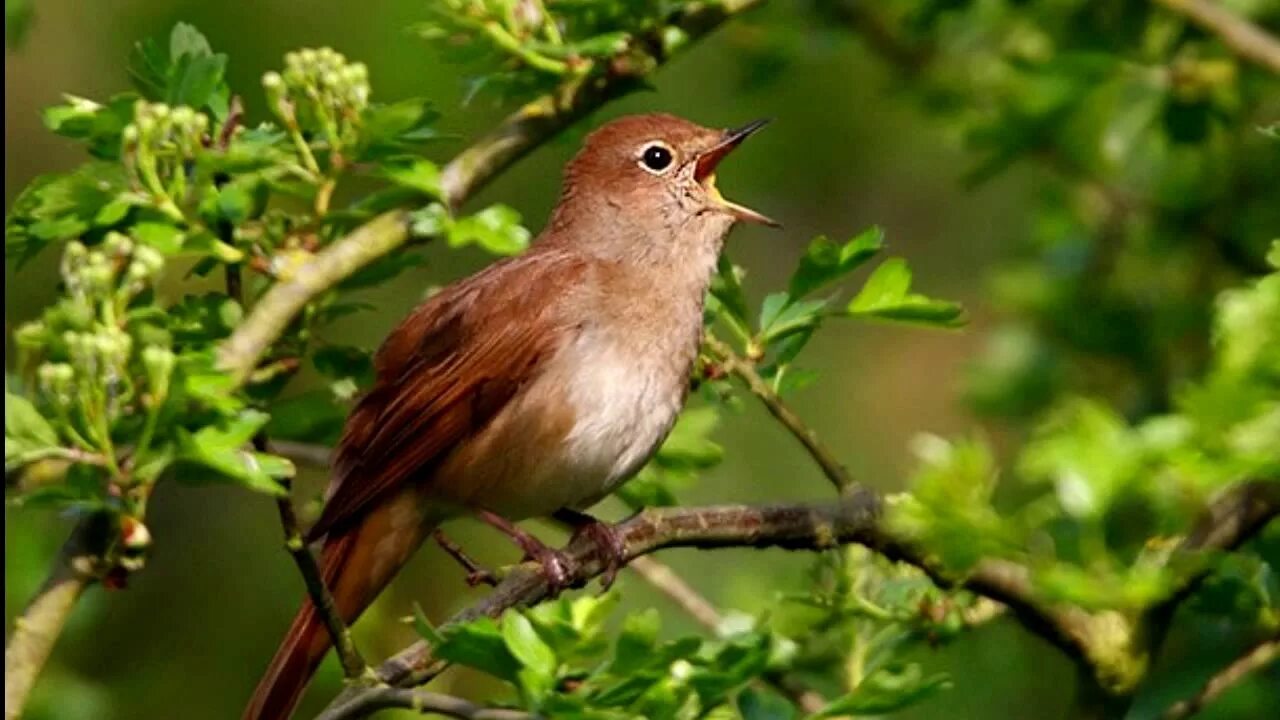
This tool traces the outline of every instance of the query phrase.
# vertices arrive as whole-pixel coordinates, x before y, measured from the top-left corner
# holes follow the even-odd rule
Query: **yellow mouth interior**
[[[716,175],[713,171],[705,177],[700,183],[711,199],[717,202],[726,202],[715,184],[716,179]]]

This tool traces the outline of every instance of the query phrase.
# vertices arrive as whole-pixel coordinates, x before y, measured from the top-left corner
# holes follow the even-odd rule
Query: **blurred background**
[[[539,230],[559,189],[559,169],[576,149],[581,132],[617,115],[643,111],[673,112],[707,125],[729,126],[764,116],[776,119],[720,172],[723,192],[784,222],[785,231],[743,227],[730,239],[730,257],[747,269],[746,290],[755,300],[784,283],[805,243],[818,233],[842,240],[875,223],[884,228],[891,253],[909,258],[920,291],[965,303],[972,321],[963,331],[943,332],[892,326],[834,325],[816,338],[805,364],[824,373],[821,382],[792,401],[860,480],[889,492],[899,488],[913,465],[909,444],[916,433],[984,433],[998,444],[1021,428],[981,422],[958,397],[965,373],[995,321],[987,289],[992,270],[1013,255],[1034,224],[1031,212],[1042,171],[1019,165],[970,190],[960,180],[974,163],[957,133],[920,112],[918,101],[900,92],[899,78],[852,33],[828,31],[807,3],[778,2],[717,32],[655,74],[652,90],[618,101],[504,173],[472,206],[501,201],[519,209],[530,229]],[[281,545],[276,510],[269,498],[227,487],[201,489],[163,484],[149,511],[155,554],[124,591],[93,589],[79,606],[39,687],[28,718],[236,718],[303,594],[299,578]],[[456,137],[433,146],[442,160],[494,124],[507,109],[480,100],[463,108],[464,77],[404,28],[424,17],[422,0],[219,3],[143,0],[39,0],[22,42],[5,53],[5,206],[37,174],[70,168],[83,159],[81,148],[44,130],[38,112],[67,92],[98,99],[129,87],[124,60],[138,39],[165,35],[177,20],[196,24],[217,51],[230,54],[229,84],[245,96],[251,123],[265,117],[258,80],[292,48],[330,46],[368,64],[376,100],[429,95],[443,112],[440,129]],[[904,715],[922,718],[1053,718],[1065,715],[1074,681],[1063,657],[1009,621],[1001,620],[927,656],[928,665],[954,673],[956,688]],[[727,415],[714,437],[726,448],[726,461],[685,494],[690,503],[826,498],[830,488],[796,443],[749,401],[739,415]],[[417,602],[436,620],[473,598],[457,568],[433,545],[424,549],[355,629],[368,657],[386,656],[413,639],[412,631],[398,621]],[[779,551],[676,551],[663,556],[723,607],[759,612],[772,600],[767,588],[797,580],[808,566],[806,558]],[[328,331],[343,342],[372,347],[430,287],[471,272],[491,259],[478,250],[431,249],[428,264],[364,294],[379,309]],[[6,509],[6,617],[9,622],[40,582],[68,524],[50,513]],[[56,255],[47,252],[17,274],[6,265],[6,330],[37,315],[56,295]],[[458,540],[489,562],[514,560],[514,551],[488,531],[463,521],[452,529]],[[330,657],[299,716],[316,710],[340,685],[340,670]],[[624,573],[620,583],[628,607],[667,606],[650,589]],[[1260,688],[1246,702],[1224,703],[1215,717],[1248,717]],[[437,682],[464,694],[482,692],[464,672]],[[752,53],[767,22],[779,52]],[[694,631],[679,613],[664,611],[667,632]],[[325,478],[309,469],[303,481],[318,487]]]

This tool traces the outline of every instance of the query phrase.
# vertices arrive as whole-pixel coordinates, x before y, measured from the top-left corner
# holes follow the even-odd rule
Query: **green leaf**
[[[271,419],[267,426],[269,436],[276,438],[329,445],[337,441],[342,429],[346,414],[346,409],[334,402],[331,392],[314,389],[274,402],[271,407]]]
[[[5,397],[5,468],[7,473],[25,462],[24,458],[28,454],[50,449],[59,446],[57,433],[38,411],[32,403],[24,397],[11,393],[6,390]]]
[[[731,263],[725,255],[721,255],[718,262],[717,273],[713,278],[711,288],[711,294],[720,304],[731,321],[733,321],[744,334],[749,334],[748,325],[748,309],[738,269]]]
[[[122,166],[116,163],[94,161],[82,165],[71,173],[41,176],[28,185],[15,200],[6,221],[6,258],[21,266],[51,242],[75,238],[89,230],[101,210],[128,187]]]
[[[424,158],[412,156],[399,156],[384,160],[376,167],[375,174],[403,187],[411,188],[431,198],[441,198],[440,170],[436,164]]]
[[[503,639],[509,651],[522,665],[540,677],[549,679],[553,677],[558,663],[554,651],[538,635],[529,619],[519,612],[509,611],[503,616],[501,626]]]
[[[1067,512],[1078,517],[1098,517],[1106,513],[1113,501],[1128,484],[1138,481],[1143,465],[1143,447],[1135,431],[1111,408],[1101,403],[1081,400],[1068,403],[1056,410],[1036,431],[1021,453],[1019,468],[1028,479],[1053,483],[1060,503]]]
[[[848,305],[847,312],[850,316],[875,318],[894,321],[911,322],[946,327],[956,327],[963,324],[963,308],[955,303],[933,299],[910,292],[912,275],[905,261],[899,258],[893,258],[881,264],[868,279],[861,290]]]
[[[367,386],[372,384],[374,376],[373,362],[369,351],[352,346],[329,345],[318,350],[313,357],[313,362],[317,370],[325,376],[332,379],[353,378],[358,385]]]
[[[883,248],[884,233],[879,227],[871,227],[842,245],[837,245],[824,236],[817,237],[808,246],[791,278],[788,293],[792,298],[801,298],[850,274]]]
[[[48,107],[43,111],[42,118],[46,127],[57,134],[85,142],[94,157],[109,160],[119,159],[121,148],[121,136],[124,129],[133,119],[135,102],[138,98],[137,93],[123,93],[114,96],[103,105],[90,100],[71,95],[64,95],[65,103]]]
[[[522,666],[509,649],[495,621],[486,617],[442,631],[445,639],[434,647],[434,655],[444,660],[477,669],[504,680],[516,682],[518,673]]]
[[[705,406],[688,409],[680,415],[670,434],[655,456],[655,462],[662,468],[691,468],[704,469],[716,465],[723,457],[723,448],[708,438],[719,422],[718,410],[714,407]]]
[[[748,687],[739,693],[736,704],[743,720],[793,720],[798,715],[795,706],[785,698],[772,691]]]
[[[431,125],[439,118],[439,113],[433,110],[429,101],[421,98],[410,98],[396,103],[371,105],[363,112],[360,138],[362,146],[359,156],[360,161],[370,161],[412,150],[423,142],[438,137]]]
[[[379,285],[395,277],[405,270],[423,265],[427,261],[420,254],[408,251],[401,251],[386,255],[360,269],[338,285],[338,289],[346,291],[364,288]]]
[[[188,295],[183,297],[181,301],[168,309],[168,325],[176,341],[185,345],[209,345],[228,336],[243,316],[243,310],[237,302],[223,294],[211,292],[199,295]]]
[[[176,255],[181,251],[185,237],[181,229],[168,224],[152,222],[142,222],[134,226],[131,232],[134,238],[166,255]]]
[[[418,602],[413,602],[413,623],[415,629],[421,637],[433,646],[438,646],[444,642],[444,637],[431,623]]]
[[[879,669],[863,679],[854,691],[832,702],[810,718],[814,719],[845,715],[878,715],[893,712],[924,700],[941,690],[949,689],[951,682],[946,674],[935,674],[926,677],[918,662]]]
[[[656,609],[650,608],[643,611],[630,614],[626,617],[623,627],[616,640],[614,656],[610,666],[610,672],[619,675],[624,675],[647,666],[653,659],[653,652],[662,621]]]
[[[254,410],[246,410],[220,424],[203,427],[193,434],[181,429],[178,459],[199,464],[216,471],[219,475],[257,491],[275,495],[284,495],[286,491],[276,479],[291,477],[296,473],[292,463],[284,458],[249,450],[245,447],[268,420],[268,415]],[[180,473],[176,476],[185,480],[201,480],[205,478]]]
[[[768,344],[793,336],[811,331],[819,324],[822,318],[822,312],[827,306],[827,300],[801,300],[795,303],[787,293],[777,293],[766,298],[766,306],[775,296],[782,295],[783,305],[767,314],[762,308],[761,332]],[[791,361],[805,343],[788,348],[786,361]]]
[[[154,39],[148,39],[136,45],[131,57],[129,70],[135,82],[146,97],[173,105],[185,105],[199,109],[209,109],[218,120],[226,116],[230,94],[225,78],[227,55],[213,53],[206,39],[191,24],[177,23],[171,33],[167,47]]]
[[[498,204],[491,206],[473,215],[456,220],[449,230],[448,243],[453,247],[462,247],[475,242],[489,252],[500,255],[515,255],[527,248],[531,236],[529,231],[520,224],[520,214],[508,206]]]

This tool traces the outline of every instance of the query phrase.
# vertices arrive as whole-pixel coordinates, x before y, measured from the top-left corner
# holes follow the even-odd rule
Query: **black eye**
[[[673,158],[670,150],[660,145],[652,145],[644,150],[642,158],[643,164],[649,169],[656,172],[660,172],[666,169],[671,165]]]

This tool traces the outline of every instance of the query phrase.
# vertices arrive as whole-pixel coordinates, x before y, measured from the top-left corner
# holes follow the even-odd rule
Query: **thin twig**
[[[292,500],[287,494],[277,499],[277,506],[285,536],[285,546],[302,576],[308,596],[324,624],[343,668],[344,676],[349,679],[361,678],[371,670],[359,651],[348,627],[337,610],[333,597],[325,582],[314,557],[305,542]]]
[[[349,629],[338,612],[332,595],[324,580],[315,558],[306,544],[291,496],[291,483],[284,481],[285,493],[277,498],[277,508],[285,538],[285,546],[304,581],[308,597],[325,626],[342,665],[345,677],[349,679],[363,677],[369,669],[355,644]],[[226,289],[229,297],[243,307],[245,301],[240,266],[230,263],[226,268]],[[253,439],[254,448],[260,452],[269,451],[270,442],[265,432],[259,432]]]
[[[1162,715],[1162,720],[1182,720],[1194,716],[1224,692],[1242,681],[1247,675],[1260,669],[1280,658],[1280,637],[1272,637],[1255,644],[1239,658],[1211,677],[1201,689],[1191,698],[1174,704]]]
[[[20,716],[37,678],[48,658],[76,602],[84,591],[101,577],[109,542],[110,520],[99,513],[79,522],[61,550],[46,581],[17,619],[5,650],[5,720],[15,720]]]
[[[687,614],[705,628],[713,632],[718,632],[723,622],[723,617],[717,608],[666,564],[648,557],[638,557],[628,565],[649,584],[671,600]]]
[[[482,707],[457,697],[417,689],[381,687],[366,690],[353,696],[348,702],[330,707],[316,720],[340,720],[363,717],[379,710],[395,708],[413,710],[426,715],[434,714],[461,720],[536,720],[540,716],[517,710]]]
[[[1171,11],[1184,16],[1205,30],[1215,35],[1236,54],[1280,76],[1280,41],[1255,24],[1225,8],[1220,4],[1211,0],[1155,0],[1160,4]]]
[[[730,346],[709,333],[704,342],[725,370],[741,379],[766,408],[804,447],[838,491],[844,492],[856,486],[856,482],[844,467],[819,440],[815,431],[806,425],[802,419],[782,401],[780,397],[757,372],[752,364],[736,354]]]
[[[327,446],[293,441],[272,439],[268,442],[269,452],[288,458],[293,461],[313,466],[319,468],[329,468],[333,450]]]
[[[1139,619],[1138,627],[1147,645],[1157,651],[1162,646],[1177,610],[1203,583],[1211,573],[1213,567],[1204,560],[1212,552],[1232,551],[1259,533],[1267,524],[1280,515],[1280,480],[1258,480],[1240,484],[1227,491],[1212,502],[1195,528],[1182,542],[1169,559],[1170,566],[1188,564],[1192,567],[1169,591],[1164,598],[1151,604]]]

